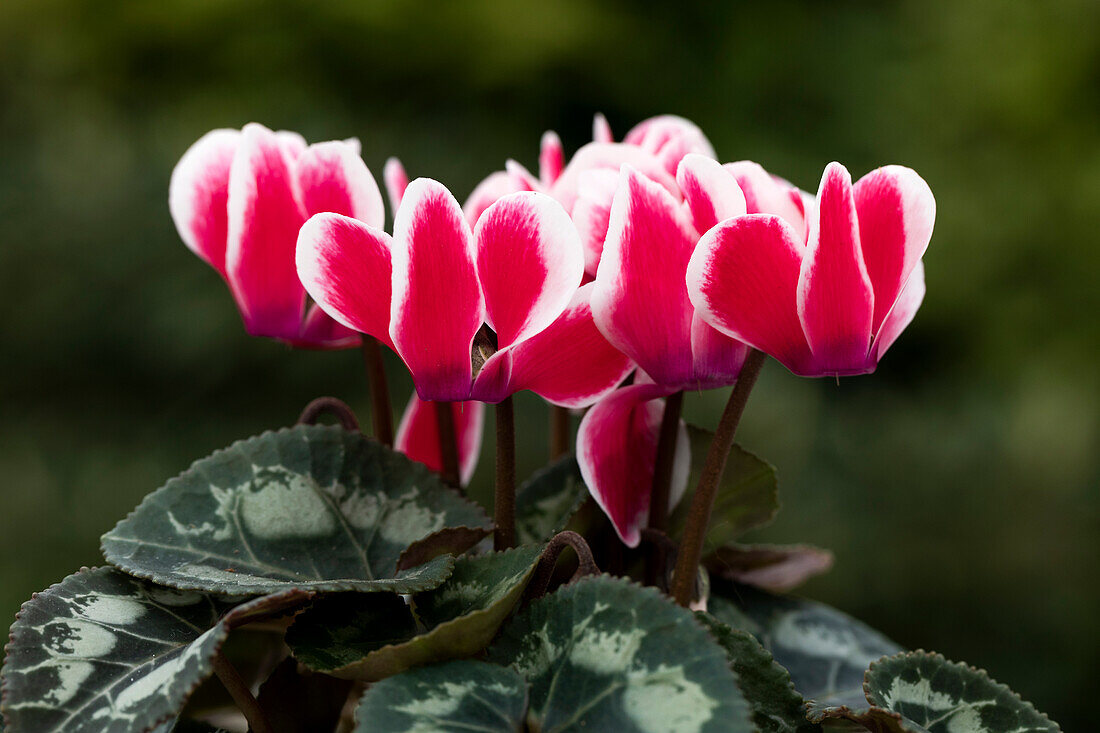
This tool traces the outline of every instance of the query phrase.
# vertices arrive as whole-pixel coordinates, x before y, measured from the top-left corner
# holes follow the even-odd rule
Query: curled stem
[[[461,488],[460,481],[457,439],[452,403],[448,402],[434,402],[441,457],[441,476],[445,483],[456,488]]]
[[[363,333],[361,349],[366,369],[371,400],[372,421],[375,438],[387,447],[393,447],[394,437],[392,411],[381,347],[377,339]]]
[[[274,733],[274,730],[264,711],[236,668],[227,660],[220,650],[215,656],[213,665],[215,674],[229,693],[249,724],[249,729],[255,733]]]
[[[553,576],[555,568],[562,552],[567,547],[571,547],[578,557],[578,568],[568,582],[573,582],[584,576],[599,574],[600,570],[596,564],[589,546],[583,537],[575,532],[566,530],[555,535],[543,550],[527,593],[528,600],[534,600],[546,594]]]
[[[350,431],[359,431],[360,427],[357,419],[351,408],[345,402],[333,397],[319,397],[308,403],[301,413],[297,421],[298,424],[314,425],[322,414],[329,414],[336,418],[344,429]]]
[[[494,503],[494,549],[499,551],[513,547],[515,543],[515,484],[516,478],[514,413],[513,398],[509,396],[495,407],[496,437],[496,479]]]
[[[691,603],[696,580],[697,568],[701,559],[706,533],[717,492],[739,422],[752,389],[767,357],[763,352],[752,350],[746,360],[721,417],[705,460],[689,512],[672,581],[672,595],[680,605],[686,607]]]
[[[551,461],[557,460],[570,451],[570,428],[571,418],[568,408],[550,405],[550,457]]]

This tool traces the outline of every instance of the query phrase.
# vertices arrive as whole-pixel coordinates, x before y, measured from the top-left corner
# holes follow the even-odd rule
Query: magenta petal
[[[806,242],[806,212],[802,197],[802,192],[794,186],[779,178],[771,175],[757,163],[749,161],[740,161],[722,166],[735,177],[744,195],[747,214],[770,214],[782,217],[786,221],[796,230],[798,243]]]
[[[824,374],[860,374],[874,369],[867,359],[871,342],[874,296],[861,251],[859,229],[850,175],[840,163],[831,163],[824,172],[819,192],[817,213],[810,221],[807,249],[802,261],[797,300],[799,316],[818,370]]]
[[[614,137],[610,125],[605,116],[601,113],[595,113],[593,121],[593,142],[602,143],[610,143],[614,142]]]
[[[279,148],[288,166],[294,162],[307,148],[307,144],[304,138],[297,132],[281,130],[274,133]]]
[[[710,143],[697,125],[687,119],[672,115],[660,115],[643,121],[628,132],[624,139],[624,143],[637,146],[655,155],[661,162],[667,172],[674,175],[682,158],[689,153],[701,154],[711,158],[715,158],[715,153]]]
[[[663,395],[667,392],[655,385],[631,385],[617,390],[593,406],[582,419],[577,436],[577,458],[583,478],[593,497],[608,517],[622,541],[629,547],[636,547],[640,540],[640,532],[648,522],[650,498],[659,429],[663,413]],[[677,458],[670,495],[670,506],[682,496],[688,475],[690,449],[685,425],[681,422],[677,443]]]
[[[331,350],[355,347],[361,345],[361,338],[360,333],[337,322],[321,309],[317,304],[310,307],[302,325],[299,337],[288,341],[292,347],[301,348],[307,348],[323,350]]]
[[[583,172],[578,179],[578,193],[572,212],[573,221],[580,235],[584,252],[586,273],[594,277],[601,257],[609,225],[611,208],[619,178],[619,173],[610,169],[596,169]]]
[[[383,180],[392,212],[396,212],[399,207],[409,180],[404,167],[400,160],[395,157],[389,157],[385,163],[383,169]]]
[[[696,380],[695,389],[701,390],[731,385],[736,381],[750,348],[742,342],[728,336],[706,323],[697,311],[692,320],[691,338],[693,359],[693,367]]]
[[[497,402],[518,391],[530,389],[554,405],[573,408],[585,407],[601,399],[622,382],[633,368],[631,361],[607,341],[595,326],[589,302],[593,286],[589,284],[577,289],[568,307],[550,326],[521,343],[497,353],[487,361],[475,384],[474,397],[490,402]]]
[[[745,198],[735,177],[720,164],[711,158],[693,153],[683,157],[677,170],[676,178],[692,216],[696,231],[704,233],[720,221],[747,213]]]
[[[796,374],[809,374],[812,370],[811,358],[796,308],[796,294],[803,248],[790,225],[775,215],[748,215],[719,223],[701,238],[688,266],[686,278],[689,294],[699,317],[726,335],[743,342],[776,358]]]
[[[507,171],[497,171],[492,173],[480,182],[470,194],[463,206],[464,215],[470,227],[475,226],[481,215],[486,209],[502,197],[508,194],[531,189]]]
[[[935,217],[935,200],[928,186],[914,170],[900,166],[884,166],[865,175],[854,185],[854,195],[859,224],[859,235],[864,262],[873,287],[875,302],[872,330],[877,331],[914,268],[926,250],[931,236]]]
[[[872,346],[872,357],[876,363],[913,319],[923,300],[925,293],[925,279],[923,262],[917,262],[893,306],[884,319]]]
[[[476,271],[474,238],[457,202],[443,185],[430,179],[420,178],[409,184],[395,218],[392,255],[393,279],[390,332],[395,349],[409,368],[421,399],[437,401],[461,401],[469,398],[472,378],[471,350],[473,339],[484,319],[484,303]]]
[[[296,159],[293,166],[301,202],[308,215],[329,212],[341,214],[355,218],[371,226],[381,228],[385,222],[384,204],[376,182],[353,145],[339,140],[311,145]]]
[[[442,458],[434,403],[421,401],[414,392],[411,397],[397,429],[394,446],[396,450],[438,472],[442,469]],[[464,485],[468,483],[476,468],[482,441],[484,418],[484,404],[474,401],[451,403],[454,419],[459,456],[460,481]]]
[[[337,214],[318,214],[307,221],[300,231],[296,255],[298,273],[303,286],[319,307],[341,324],[355,331],[365,333],[392,347],[389,334],[391,299],[391,258],[392,240],[384,231],[367,225],[358,220]]]
[[[252,123],[245,127],[231,167],[229,182],[226,263],[227,278],[243,316],[246,328],[253,335],[283,338],[296,336],[299,332],[304,309],[305,293],[298,279],[295,263],[295,250],[298,232],[305,217],[294,195],[292,178],[282,148],[283,141],[294,138],[281,137],[260,125]]]
[[[554,131],[548,131],[543,135],[540,145],[539,168],[539,178],[542,185],[548,187],[552,185],[560,175],[564,167],[564,150],[559,136]]]
[[[628,165],[636,169],[649,178],[659,183],[675,197],[679,197],[679,190],[673,175],[669,174],[659,159],[651,153],[633,145],[609,143],[590,143],[578,150],[551,189],[550,194],[562,204],[567,211],[572,212],[578,193],[580,176],[586,171],[605,169],[618,173],[623,165]]]
[[[698,236],[677,201],[661,186],[625,165],[622,177],[612,205],[609,228],[592,295],[592,308],[596,324],[610,342],[626,354],[660,384],[671,387],[690,386],[694,380],[691,347],[691,327],[693,312],[685,284],[685,272]]]
[[[479,219],[474,233],[477,244],[477,270],[485,300],[486,320],[497,334],[498,348],[504,348],[542,330],[556,319],[569,302],[580,283],[584,272],[584,257],[579,236],[570,218],[561,205],[547,195],[534,192],[520,192],[505,196],[488,208]]]
[[[169,187],[169,208],[177,229],[186,246],[225,277],[225,256],[227,237],[227,203],[231,165],[242,135],[238,130],[220,129],[209,132],[192,145],[184,154],[173,171]]]

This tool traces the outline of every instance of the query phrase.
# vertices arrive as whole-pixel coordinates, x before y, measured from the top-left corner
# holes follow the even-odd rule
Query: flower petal
[[[500,349],[529,337],[550,325],[566,307],[580,283],[584,272],[584,257],[579,235],[570,218],[561,205],[547,195],[534,192],[520,192],[505,196],[488,208],[479,219],[474,234],[477,244],[477,266],[486,308],[486,320],[496,333]]]
[[[693,362],[693,369],[696,381],[694,388],[700,390],[716,388],[733,384],[737,379],[750,348],[742,342],[728,336],[706,323],[697,311],[692,319],[691,339]]]
[[[372,336],[392,348],[389,332],[391,297],[391,258],[392,240],[385,232],[350,217],[327,213],[313,216],[302,227],[299,235],[296,256],[298,274],[305,289],[321,309],[343,326]]]
[[[540,143],[539,170],[539,180],[543,186],[548,187],[552,185],[560,175],[564,167],[564,150],[559,136],[554,131],[546,131],[543,136]]]
[[[353,146],[343,141],[332,141],[315,144],[309,147],[295,160],[293,167],[301,202],[308,215],[329,212],[341,214],[355,218],[371,226],[381,228],[385,222],[384,204],[377,183]]]
[[[585,272],[592,276],[597,272],[608,230],[611,208],[619,179],[619,171],[601,168],[582,172],[578,179],[577,197],[573,209],[572,216],[581,238],[585,259]]]
[[[918,261],[893,306],[884,319],[872,346],[872,355],[875,362],[879,361],[887,350],[914,318],[923,300],[925,293],[925,279],[923,262]]]
[[[578,193],[580,176],[583,172],[598,169],[608,169],[618,173],[623,165],[629,165],[638,170],[647,177],[658,182],[675,197],[680,196],[674,177],[666,171],[660,160],[651,153],[633,145],[610,143],[589,143],[578,150],[551,189],[549,193],[562,204],[567,211],[572,212]]]
[[[699,317],[721,332],[773,356],[798,375],[812,371],[811,356],[796,309],[796,294],[803,248],[790,225],[777,216],[758,214],[735,218],[720,223],[701,237],[687,269],[686,281],[691,300]]]
[[[481,215],[486,209],[502,197],[508,194],[530,189],[508,171],[497,171],[492,173],[480,182],[470,194],[463,206],[463,213],[470,227],[475,226]]]
[[[614,137],[610,126],[605,116],[601,113],[595,113],[593,121],[593,142],[602,143],[610,143],[614,142]]]
[[[221,129],[211,131],[202,137],[187,150],[173,170],[169,187],[169,205],[171,214],[180,235],[187,247],[225,277],[225,256],[227,237],[227,205],[230,171],[235,152],[240,142],[241,134],[238,130]]]
[[[331,350],[355,347],[361,345],[361,338],[359,333],[337,322],[321,309],[318,305],[314,304],[309,309],[302,325],[299,337],[288,342],[292,347],[326,350]]]
[[[573,408],[585,407],[601,399],[623,381],[633,368],[631,361],[607,341],[596,327],[592,317],[590,302],[593,285],[589,284],[578,288],[565,312],[548,327],[523,342],[494,354],[485,364],[475,383],[474,397],[489,402],[497,402],[516,392],[527,389],[535,392],[552,404]]]
[[[677,170],[676,179],[690,211],[696,230],[702,234],[720,221],[747,213],[745,198],[735,177],[718,162],[700,154],[693,153],[683,157]]]
[[[389,157],[385,163],[383,169],[383,180],[392,212],[396,212],[399,207],[409,180],[404,167],[400,160],[395,157]]]
[[[655,155],[670,175],[674,175],[682,158],[689,153],[698,153],[711,158],[715,157],[714,149],[699,127],[687,119],[673,115],[661,115],[644,120],[627,133],[623,143],[637,146]]]
[[[434,404],[420,400],[414,392],[398,425],[394,446],[396,450],[438,472],[442,469],[442,455]],[[485,407],[482,403],[473,401],[451,403],[454,419],[459,457],[460,480],[463,485],[467,485],[476,468],[482,443]]]
[[[745,197],[747,213],[752,214],[762,213],[780,216],[796,230],[799,243],[805,243],[807,225],[802,191],[780,178],[773,176],[757,163],[750,160],[724,164],[725,169],[734,175]]]
[[[287,135],[277,135],[261,125],[251,123],[245,126],[231,168],[229,180],[226,262],[227,278],[242,313],[246,328],[253,335],[281,338],[297,336],[304,312],[305,292],[298,279],[294,254],[299,230],[306,218],[294,195],[292,178],[282,146],[295,139]]]
[[[932,232],[935,216],[935,200],[927,184],[914,170],[900,166],[886,166],[868,173],[854,185],[854,196],[859,225],[859,235],[863,257],[874,292],[874,315],[871,330],[877,331],[896,300],[900,291],[927,248]]]
[[[691,347],[691,325],[693,312],[685,284],[685,272],[698,236],[677,201],[658,184],[625,165],[622,177],[612,205],[609,228],[592,295],[592,309],[596,324],[610,342],[626,354],[660,384],[671,387],[690,386],[694,380]]]
[[[850,175],[840,163],[831,163],[824,172],[819,190],[817,213],[810,221],[807,249],[802,261],[797,300],[799,316],[817,367],[825,374],[858,374],[873,370],[873,363],[868,363],[868,353],[871,343],[874,296],[861,251],[859,227]]]
[[[660,399],[667,391],[653,385],[631,385],[617,390],[593,406],[582,419],[577,433],[577,459],[583,478],[593,497],[611,521],[618,535],[627,546],[636,547],[640,540],[640,532],[648,522],[650,497],[660,424],[663,414],[664,400]],[[686,428],[681,420],[677,438],[676,459],[670,493],[670,505],[674,505],[683,494],[688,476],[690,449]]]
[[[421,178],[410,183],[395,217],[392,255],[393,275],[390,333],[395,349],[407,365],[422,399],[440,401],[459,401],[469,398],[472,379],[471,345],[484,319],[484,303],[476,271],[474,238],[455,199],[443,185],[433,180]]]

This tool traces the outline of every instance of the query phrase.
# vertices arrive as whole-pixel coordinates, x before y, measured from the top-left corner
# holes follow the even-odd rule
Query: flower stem
[[[264,711],[236,668],[219,651],[215,656],[213,665],[215,674],[229,693],[249,724],[249,729],[255,733],[274,733],[274,729],[268,719]]]
[[[441,476],[445,483],[461,490],[457,441],[452,402],[434,402],[435,408],[441,457]]]
[[[376,338],[363,333],[361,349],[366,369],[371,397],[371,407],[374,437],[385,446],[392,447],[394,440],[391,406],[381,347]]]
[[[512,397],[509,396],[495,407],[496,427],[496,482],[494,504],[494,512],[495,518],[494,549],[498,551],[515,546],[515,444],[514,409]]]
[[[746,360],[721,417],[702,469],[699,483],[694,494],[681,544],[672,582],[673,597],[680,605],[686,607],[691,603],[696,580],[697,568],[701,559],[706,533],[717,492],[734,439],[735,434],[749,396],[767,356],[762,352],[752,349]]]
[[[550,457],[551,461],[557,460],[570,451],[570,428],[571,418],[568,408],[550,405]]]
[[[683,401],[683,391],[677,391],[666,398],[657,444],[650,498],[649,528],[662,532],[667,531],[671,480],[677,445],[678,431]],[[659,568],[663,568],[665,564],[665,547],[655,543],[651,549],[647,574],[647,583],[651,585],[655,584]]]

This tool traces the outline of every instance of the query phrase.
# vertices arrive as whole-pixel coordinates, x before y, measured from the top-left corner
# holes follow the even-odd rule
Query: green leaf
[[[777,481],[774,467],[738,445],[733,444],[715,501],[704,548],[706,554],[732,542],[746,531],[771,523],[779,508]],[[682,536],[693,497],[706,456],[713,438],[713,432],[689,424],[688,429],[691,446],[691,472],[687,490],[670,517],[670,537],[677,538]]]
[[[466,733],[473,730],[488,733],[514,733],[522,729],[523,716],[527,705],[527,687],[522,677],[513,670],[479,661],[455,661],[439,665],[417,668],[383,680],[371,686],[361,699],[356,715],[356,733]]]
[[[719,548],[703,560],[707,570],[713,575],[731,581],[750,585],[775,593],[785,593],[797,587],[811,577],[826,572],[833,564],[832,552],[808,545],[748,545],[734,544]]]
[[[469,656],[485,648],[518,602],[531,577],[543,546],[527,546],[503,552],[457,559],[453,574],[438,588],[414,595],[415,616],[399,597],[389,594],[343,594],[322,599],[297,618],[285,637],[296,658],[313,669],[346,679],[378,680],[424,664]],[[419,634],[417,618],[428,631]]]
[[[788,669],[795,687],[804,698],[828,705],[865,705],[862,686],[864,672],[871,662],[883,656],[900,652],[899,646],[863,623],[829,606],[812,601],[772,595],[746,586],[732,587],[716,582],[707,609],[720,621],[754,634],[780,665]]]
[[[993,681],[985,671],[947,660],[939,654],[915,651],[880,659],[872,664],[866,674],[866,697],[873,707],[900,714],[905,722],[911,721],[929,733],[1058,733],[1058,726],[1004,685]]]
[[[706,613],[696,613],[697,617],[726,652],[728,660],[738,680],[739,687],[752,708],[754,722],[761,733],[812,733],[820,730],[820,726],[809,722],[805,715],[803,698],[795,690],[787,670],[774,661],[773,657],[750,633],[732,628]]]
[[[233,602],[198,593],[168,589],[124,575],[111,567],[80,571],[35,596],[22,607],[15,622],[2,673],[4,682],[3,711],[15,731],[80,733],[91,732],[127,733],[148,730],[176,716],[196,687],[213,673],[213,660],[232,628],[303,604],[311,594],[293,589],[235,606]]]
[[[360,435],[335,426],[297,426],[241,441],[200,461],[148,497],[130,516],[101,538],[106,560],[128,573],[176,588],[240,594],[269,593],[292,587],[323,591],[357,590],[408,593],[435,587],[450,573],[452,559],[441,555],[418,568],[396,572],[398,557],[411,544],[446,527],[488,527],[488,520],[482,510],[447,487],[429,469]]]
[[[753,731],[749,708],[741,694],[724,652],[688,611],[678,606],[652,588],[644,588],[623,579],[601,576],[582,579],[536,601],[509,622],[489,651],[489,661],[511,666],[525,676],[531,686],[527,725],[537,731],[615,731],[625,733],[662,730],[696,733]]]
[[[516,523],[517,541],[521,544],[546,542],[549,538],[563,530],[588,495],[575,456],[568,455],[536,472],[519,488],[516,498]]]

